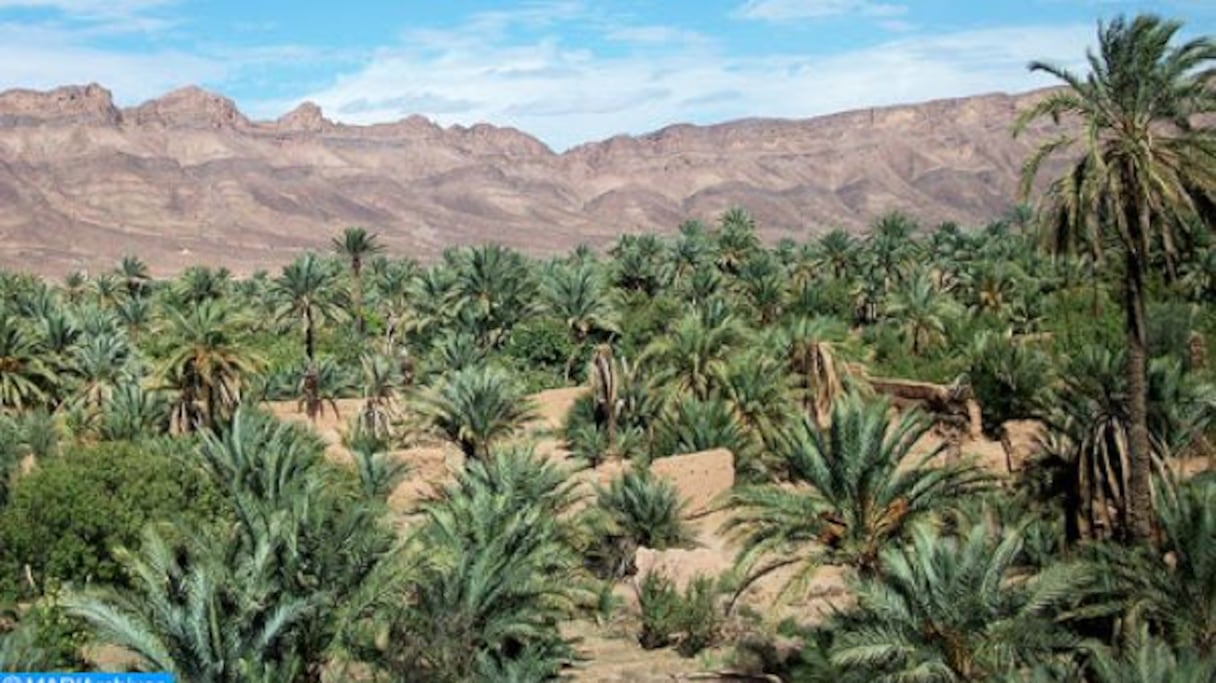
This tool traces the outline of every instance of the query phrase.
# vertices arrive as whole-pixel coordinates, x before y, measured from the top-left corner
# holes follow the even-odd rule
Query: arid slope
[[[581,242],[599,246],[626,231],[671,231],[686,217],[710,218],[731,205],[744,205],[757,216],[765,237],[801,236],[837,225],[856,230],[887,210],[900,209],[930,223],[947,220],[976,225],[999,215],[1013,203],[1018,168],[1036,136],[1014,141],[1008,132],[1016,111],[1036,95],[994,95],[853,112],[806,120],[744,120],[710,126],[675,125],[645,136],[620,136],[556,154],[526,133],[487,125],[442,128],[419,116],[375,126],[347,126],[328,121],[316,106],[305,104],[274,122],[250,122],[228,99],[194,88],[181,89],[133,108],[118,109],[105,88],[92,85],[39,92],[13,89],[0,95],[0,265],[48,274],[107,266],[125,252],[138,252],[161,274],[195,263],[223,264],[238,272],[281,264],[302,248],[324,247],[329,237],[348,225],[363,225],[382,234],[394,253],[429,259],[448,246],[493,239],[537,253],[565,250]]]

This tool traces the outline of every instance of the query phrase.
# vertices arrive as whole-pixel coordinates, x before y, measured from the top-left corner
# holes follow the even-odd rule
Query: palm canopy
[[[460,447],[468,458],[488,458],[490,445],[516,432],[535,412],[534,405],[519,389],[509,376],[499,370],[481,364],[458,370],[425,391],[421,397],[418,410],[435,428]]]
[[[160,362],[159,375],[163,384],[178,393],[174,418],[180,430],[189,431],[203,424],[213,427],[240,402],[243,381],[261,367],[262,359],[245,346],[240,337],[240,330],[244,320],[225,305],[214,301],[205,301],[185,312],[170,309],[161,327],[171,345],[169,354]]]
[[[1014,529],[993,540],[984,525],[978,525],[959,538],[938,535],[922,524],[914,530],[910,546],[883,551],[883,576],[863,581],[857,588],[858,603],[855,613],[842,619],[831,654],[832,663],[849,671],[865,671],[869,680],[886,683],[914,680],[956,682],[989,681],[1007,671],[1038,664],[1059,653],[1067,653],[1078,646],[1077,637],[1059,628],[1054,618],[1091,579],[1084,565],[1056,565],[1034,574],[1017,566],[1023,547],[1023,535]]]
[[[1216,94],[1209,78],[1216,58],[1216,44],[1207,36],[1174,46],[1181,23],[1143,14],[1130,21],[1120,17],[1099,28],[1099,51],[1087,53],[1090,72],[1083,77],[1061,66],[1035,61],[1029,67],[1060,79],[1067,87],[1053,92],[1020,116],[1014,131],[1023,132],[1033,121],[1047,116],[1056,122],[1072,116],[1084,125],[1045,144],[1024,165],[1021,191],[1027,196],[1045,161],[1061,153],[1080,154],[1069,173],[1053,182],[1048,192],[1053,241],[1062,251],[1085,245],[1097,249],[1104,229],[1112,229],[1126,249],[1136,254],[1143,266],[1153,241],[1159,240],[1167,259],[1177,258],[1182,229],[1194,224],[1179,219],[1196,211],[1198,201],[1216,199],[1216,133],[1197,118],[1216,112]]]
[[[294,318],[303,321],[305,336],[305,353],[310,362],[315,359],[315,336],[316,325],[319,320],[334,318],[342,314],[335,295],[335,278],[332,270],[312,253],[307,253],[284,268],[281,275],[274,283],[274,291],[281,301],[277,313],[279,319]]]
[[[930,421],[918,412],[907,413],[892,423],[887,402],[866,403],[856,394],[851,394],[834,403],[828,428],[817,428],[807,417],[789,434],[780,450],[794,486],[770,484],[738,488],[730,499],[734,514],[727,526],[742,537],[743,549],[740,559],[744,566],[756,566],[754,577],[790,564],[804,564],[801,579],[820,564],[846,564],[867,573],[879,570],[881,551],[902,537],[913,522],[946,510],[985,484],[989,477],[973,465],[928,466],[942,448],[917,456],[913,447],[930,430]]]

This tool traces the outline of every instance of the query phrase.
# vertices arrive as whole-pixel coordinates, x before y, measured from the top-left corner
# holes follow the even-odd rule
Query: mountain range
[[[1041,92],[987,95],[856,111],[802,120],[748,119],[706,126],[676,124],[642,136],[622,135],[557,153],[523,131],[485,124],[442,127],[418,115],[392,123],[358,126],[335,123],[309,102],[273,121],[251,121],[227,98],[190,86],[130,108],[116,107],[110,92],[96,84],[43,91],[9,90],[0,95],[0,266],[51,275],[110,266],[125,253],[136,253],[162,275],[194,263],[223,265],[238,273],[283,264],[304,248],[328,248],[329,239],[347,226],[360,225],[378,233],[392,254],[430,260],[450,246],[494,240],[539,255],[585,243],[601,247],[626,231],[671,231],[690,217],[709,221],[729,207],[742,206],[754,213],[763,237],[800,239],[837,227],[859,231],[882,214],[899,209],[929,226],[943,221],[982,226],[1014,206],[1019,168],[1046,131],[1035,129],[1015,140],[1010,133],[1012,122]]]

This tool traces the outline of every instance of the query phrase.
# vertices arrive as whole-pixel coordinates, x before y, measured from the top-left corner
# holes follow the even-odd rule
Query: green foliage
[[[128,578],[120,569],[115,553],[120,548],[137,548],[144,525],[168,519],[191,520],[202,525],[218,522],[220,509],[214,489],[183,464],[179,453],[190,444],[165,441],[133,443],[117,442],[70,448],[62,457],[41,462],[33,472],[16,479],[10,502],[0,513],[0,547],[4,548],[0,585],[7,595],[45,592],[59,585],[83,586],[91,583],[125,585]],[[27,565],[35,585],[28,585],[24,578]]]
[[[1056,565],[1035,574],[1017,571],[1023,540],[1015,530],[991,540],[984,525],[973,528],[960,538],[939,536],[923,525],[913,532],[911,546],[883,550],[881,575],[858,583],[856,611],[842,618],[830,656],[833,665],[866,672],[873,681],[898,681],[917,676],[946,681],[981,681],[1067,653],[1079,646],[1079,638],[1060,627],[1055,619],[1092,577],[1082,565]]]
[[[502,371],[485,366],[474,366],[459,370],[428,388],[419,400],[418,409],[431,425],[459,447],[468,458],[486,457],[492,444],[516,432],[533,413],[534,407],[511,377]]]
[[[854,393],[834,404],[828,428],[819,429],[806,419],[792,431],[781,448],[790,479],[803,486],[764,484],[736,488],[731,503],[734,513],[727,526],[741,534],[744,549],[738,561],[754,579],[783,566],[802,564],[797,580],[805,580],[819,563],[848,565],[867,573],[880,571],[882,552],[901,540],[913,524],[947,510],[986,483],[988,477],[974,465],[926,467],[937,451],[914,457],[913,445],[929,431],[929,422],[913,411],[892,422],[886,402],[867,403]]]
[[[683,520],[684,504],[674,486],[668,481],[655,476],[646,468],[638,467],[630,470],[614,478],[607,487],[597,487],[597,506],[607,517],[609,529],[613,532],[631,539],[638,545],[660,550],[683,545],[690,540],[690,533]]]
[[[723,617],[717,603],[717,584],[712,578],[700,575],[693,578],[682,593],[673,581],[658,571],[651,571],[644,576],[636,587],[641,617],[641,628],[638,638],[640,646],[648,650],[675,645],[678,652],[685,657],[692,657],[707,648],[715,645],[722,639]]]
[[[970,354],[969,382],[982,409],[985,432],[998,436],[1001,425],[1007,420],[1036,418],[1046,413],[1051,395],[1053,369],[1049,357],[1034,347],[1004,335],[987,333],[975,338]]]
[[[530,670],[540,680],[551,677],[572,654],[556,626],[573,612],[577,588],[577,559],[571,542],[573,531],[562,517],[574,501],[572,485],[562,472],[527,451],[494,452],[485,461],[471,461],[463,474],[422,506],[423,523],[412,539],[414,569],[392,585],[410,606],[402,611],[399,603],[389,602],[378,615],[383,627],[365,634],[373,653],[368,658],[399,680],[440,681],[506,680]]]

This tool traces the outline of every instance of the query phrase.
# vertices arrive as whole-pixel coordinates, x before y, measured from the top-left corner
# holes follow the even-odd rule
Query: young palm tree
[[[509,376],[501,371],[484,365],[461,369],[440,380],[423,393],[417,409],[433,426],[459,447],[469,460],[488,457],[492,443],[514,434],[534,413],[534,405],[518,388]]]
[[[673,485],[668,481],[654,476],[648,468],[638,467],[614,477],[607,487],[596,486],[596,499],[597,511],[605,516],[608,525],[600,525],[599,532],[621,535],[631,540],[635,546],[642,546],[658,550],[686,545],[691,539],[691,533],[683,519],[686,505]]]
[[[737,488],[732,497],[733,516],[726,526],[742,537],[743,549],[739,560],[757,578],[789,564],[804,565],[797,578],[803,579],[820,564],[847,565],[869,575],[879,571],[881,551],[902,539],[913,523],[949,509],[984,485],[989,478],[975,465],[927,466],[945,446],[916,457],[913,446],[930,430],[930,420],[912,411],[892,424],[889,404],[883,401],[867,403],[854,393],[835,402],[827,428],[817,428],[807,418],[791,431],[779,451],[796,486],[766,484]]]
[[[300,665],[293,647],[293,631],[317,605],[317,595],[284,596],[274,589],[274,565],[285,541],[268,535],[261,536],[262,547],[243,561],[225,562],[226,544],[193,539],[182,549],[151,529],[145,535],[138,554],[125,553],[125,563],[135,585],[130,594],[98,587],[66,599],[71,613],[87,622],[100,640],[120,646],[137,657],[148,669],[172,673],[184,680],[212,683],[243,683],[263,676],[266,665]],[[297,679],[282,677],[281,682]]]
[[[363,310],[363,287],[362,276],[364,263],[370,257],[385,250],[383,245],[379,243],[378,236],[361,227],[347,227],[341,236],[332,239],[332,246],[335,253],[348,259],[350,264],[353,286],[353,303],[356,328],[361,335],[364,331],[365,325]]]
[[[977,525],[960,538],[938,536],[927,525],[914,528],[910,546],[883,550],[881,576],[862,581],[857,588],[857,610],[838,625],[831,653],[831,663],[846,669],[866,672],[868,680],[884,683],[912,680],[956,682],[987,681],[1075,650],[1079,639],[1059,626],[1054,619],[1090,578],[1082,565],[1055,565],[1037,573],[1020,571],[1017,565],[1024,541],[1018,531],[1006,531],[994,544],[985,525]]]
[[[1145,283],[1153,244],[1161,244],[1170,272],[1185,238],[1180,229],[1204,223],[1177,220],[1195,213],[1198,202],[1216,200],[1216,133],[1203,116],[1216,112],[1216,92],[1210,74],[1216,59],[1216,43],[1206,36],[1176,46],[1173,41],[1182,25],[1143,14],[1130,21],[1120,17],[1098,28],[1099,52],[1089,54],[1090,73],[1082,77],[1061,67],[1034,61],[1030,68],[1059,78],[1068,87],[1050,94],[1020,117],[1016,132],[1038,119],[1079,119],[1081,126],[1044,144],[1025,164],[1022,191],[1027,196],[1045,159],[1066,151],[1081,157],[1048,191],[1047,200],[1053,211],[1049,221],[1057,250],[1069,250],[1086,241],[1096,253],[1107,234],[1114,233],[1123,258],[1124,309],[1127,355],[1130,470],[1126,513],[1134,536],[1143,540],[1152,537],[1150,448],[1147,420],[1147,346],[1145,316]]]
[[[369,659],[399,680],[454,683],[470,680],[507,680],[523,666],[540,672],[540,676],[521,680],[548,680],[571,654],[557,627],[572,614],[577,593],[579,562],[571,544],[572,531],[565,517],[575,499],[573,486],[564,473],[527,451],[495,452],[483,461],[475,461],[422,507],[423,521],[414,539],[416,570],[397,584],[401,599],[387,602],[381,615],[385,629],[367,636],[380,644]],[[402,609],[399,602],[408,602],[410,608]]]
[[[102,415],[99,430],[102,438],[109,440],[133,440],[165,434],[169,431],[170,409],[168,404],[160,393],[143,389],[136,383],[132,381],[116,387]]]
[[[1204,657],[1198,652],[1186,649],[1176,653],[1168,644],[1143,631],[1123,645],[1120,652],[1113,652],[1107,647],[1096,648],[1089,663],[1094,683],[1210,683],[1216,679],[1216,659]],[[1063,683],[1079,678],[1056,678],[1050,683]]]

